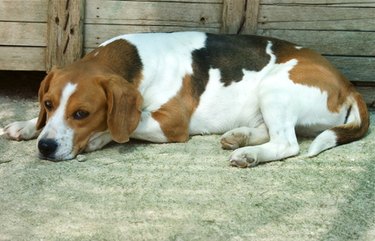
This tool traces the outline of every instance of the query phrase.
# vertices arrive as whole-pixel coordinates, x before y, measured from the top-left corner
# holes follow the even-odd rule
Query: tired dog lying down
[[[39,117],[31,120],[11,123],[4,130],[9,139],[26,140],[38,137],[37,144],[41,158],[56,160],[73,159],[78,153],[98,150],[111,141],[124,143],[133,138],[159,143],[172,142],[186,142],[190,135],[222,133],[221,144],[223,148],[234,150],[230,157],[231,165],[245,167],[268,161],[278,160],[299,154],[296,132],[317,136],[309,148],[308,156],[313,156],[329,148],[356,140],[364,136],[369,126],[368,112],[364,100],[345,77],[340,73],[321,55],[311,50],[278,39],[256,36],[216,35],[197,32],[178,32],[174,33],[154,33],[122,35],[105,42],[82,59],[62,69],[54,68],[42,81],[39,91],[40,110]]]

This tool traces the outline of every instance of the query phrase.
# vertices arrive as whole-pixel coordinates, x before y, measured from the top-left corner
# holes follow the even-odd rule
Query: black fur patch
[[[270,60],[270,56],[266,53],[266,49],[268,42],[272,38],[250,35],[223,35],[207,34],[206,47],[193,51],[192,55],[193,63],[193,74],[192,78],[195,88],[193,91],[196,96],[200,96],[205,90],[209,77],[209,68],[220,69],[221,81],[225,86],[229,86],[234,82],[238,82],[242,80],[243,76],[243,69],[251,71],[259,71],[267,65]]]
[[[194,89],[192,91],[194,96],[199,99],[199,97],[205,90],[206,86],[208,82],[209,76],[210,62],[209,64],[207,52],[205,48],[201,48],[203,49],[195,50],[192,54],[193,64],[192,68],[193,70],[193,74],[191,78],[193,86]]]

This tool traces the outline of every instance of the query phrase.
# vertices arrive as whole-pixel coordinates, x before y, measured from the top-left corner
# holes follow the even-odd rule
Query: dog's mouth
[[[46,160],[54,162],[64,161],[62,160],[56,159],[55,156],[46,156],[40,153],[38,154],[38,158],[42,160]]]
[[[46,160],[54,162],[67,161],[75,158],[77,156],[72,154],[61,155],[55,156],[57,155],[49,155],[47,156],[39,152],[38,157],[38,158],[42,160]]]
[[[61,161],[69,160],[74,158],[77,154],[72,150],[73,151],[67,151],[61,152],[62,149],[63,151],[63,147],[56,140],[52,139],[45,138],[39,140],[37,146],[39,151],[38,155],[39,159],[47,160],[56,162]]]

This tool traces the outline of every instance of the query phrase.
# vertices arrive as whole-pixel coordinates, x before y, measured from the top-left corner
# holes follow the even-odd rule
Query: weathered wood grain
[[[222,0],[132,0],[130,1],[139,2],[178,2],[195,3],[220,3],[220,4],[224,1]],[[110,0],[113,1],[125,1],[123,0]]]
[[[84,6],[82,0],[27,0],[0,0],[0,45],[8,45],[0,47],[0,69],[29,70],[45,70],[43,59],[47,50],[47,68],[55,64],[64,65],[80,57],[83,46],[83,29],[85,33],[84,40],[84,51],[87,52],[109,38],[122,34],[136,32],[144,32],[196,30],[213,33],[256,33],[285,39],[317,50],[322,53],[352,81],[375,83],[373,71],[375,64],[375,0],[369,0],[199,0],[133,0],[129,1],[115,0],[87,0]],[[46,26],[48,9],[48,3],[61,6],[59,10],[55,9],[50,12],[48,35]],[[62,11],[66,2],[80,7],[80,11],[70,9]],[[59,12],[60,21],[58,25],[52,13]],[[75,16],[72,21],[72,14],[67,18],[64,14],[74,12]],[[85,26],[83,22],[84,11],[86,11]],[[64,23],[64,17],[70,20]],[[48,49],[42,48],[48,44]],[[72,23],[77,21],[78,25]]]
[[[353,0],[261,0],[261,4],[265,4],[284,5],[289,5],[294,4],[292,5],[300,4],[313,5],[317,5],[344,6],[357,6],[368,7],[375,6],[375,4],[373,0],[363,0],[359,1]]]
[[[333,64],[351,81],[371,82],[375,82],[375,76],[374,72],[375,62],[375,57],[356,57],[350,56],[352,57],[338,56],[326,56],[329,61]]]
[[[357,91],[362,95],[364,99],[368,106],[375,108],[375,85],[370,86],[365,83],[354,83],[356,86]]]
[[[312,48],[324,54],[334,55],[357,56],[375,56],[375,32],[362,32],[340,31],[319,31],[297,30],[258,30],[258,34],[263,35],[271,36],[290,41],[303,46]]]
[[[206,27],[220,27],[221,23],[222,8],[221,4],[198,3],[178,2],[144,2],[122,1],[111,1],[89,0],[86,5],[86,17],[85,22],[89,24],[117,24],[140,25],[164,25]]]
[[[363,8],[359,9],[354,7],[341,7],[313,6],[309,5],[301,6],[289,6],[267,5],[263,5],[260,7],[259,28],[266,29],[298,29],[321,30],[338,30],[361,31],[375,31],[375,8]]]
[[[45,71],[45,47],[14,47],[0,46],[0,70],[36,70]]]
[[[260,0],[249,0],[247,6],[247,10],[246,19],[243,30],[243,33],[250,34],[255,34],[257,30],[258,26],[258,20],[259,12]]]
[[[83,31],[84,9],[85,0],[63,0],[59,1],[49,0],[48,2],[49,8],[47,37],[46,66],[47,71],[51,69],[54,65],[63,66],[73,62],[82,56],[83,46]]]
[[[103,42],[113,37],[120,35],[129,33],[152,32],[162,32],[185,31],[199,31],[213,33],[219,33],[219,28],[198,27],[174,26],[167,26],[133,25],[107,25],[89,24],[85,24],[84,31],[85,32],[84,45],[85,48],[94,48]]]
[[[245,20],[246,8],[246,1],[248,0],[224,0],[223,5],[222,18],[221,33],[226,33],[235,34],[239,33],[240,29],[241,29]]]
[[[259,0],[224,0],[223,5],[222,23],[221,30],[222,33],[239,34],[253,34],[256,32],[258,24]]]
[[[0,45],[4,45],[27,46],[41,46],[46,47],[46,41],[47,23],[36,23],[14,22],[0,22]]]
[[[0,3],[0,21],[12,21],[33,22],[47,22],[47,4],[46,0],[1,0]]]

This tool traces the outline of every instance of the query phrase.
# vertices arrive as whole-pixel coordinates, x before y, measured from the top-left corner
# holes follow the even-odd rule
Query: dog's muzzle
[[[55,159],[55,155],[58,145],[58,143],[53,139],[45,138],[47,139],[40,139],[38,143],[38,148],[41,155],[41,157],[46,158],[50,160],[54,160]]]

